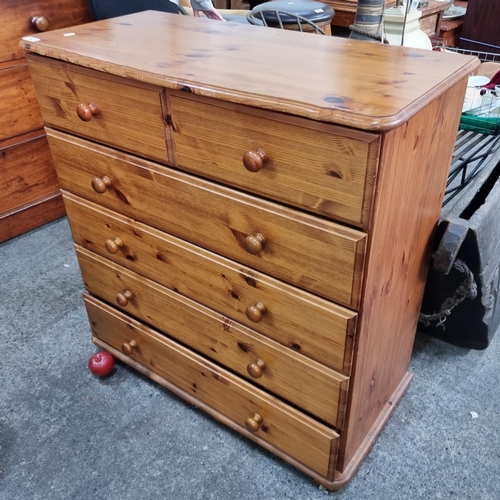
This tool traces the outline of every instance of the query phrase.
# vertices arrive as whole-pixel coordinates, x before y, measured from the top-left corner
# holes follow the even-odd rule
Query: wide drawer
[[[121,308],[126,312],[250,380],[263,387],[311,414],[338,428],[343,427],[348,378],[272,341],[252,330],[226,317],[138,275],[89,252],[77,246],[77,253],[85,285],[88,291],[109,303]]]
[[[18,138],[18,142],[11,141],[0,145],[0,213],[7,212],[59,191],[59,183],[45,135],[40,131],[44,135],[30,134]]]
[[[24,57],[24,51],[19,45],[20,37],[28,35],[35,35],[40,32],[72,26],[91,21],[87,0],[67,0],[63,1],[45,0],[17,0],[2,2],[2,42],[0,46],[0,62]]]
[[[352,356],[352,348],[357,316],[354,312],[277,280],[162,232],[63,191],[64,199],[74,239],[76,243],[167,287],[172,290],[199,302],[260,332],[282,344],[333,369],[349,375]],[[114,244],[115,240],[121,242],[119,247]]]
[[[36,90],[45,125],[70,131],[108,145],[164,162],[168,162],[167,148],[161,100],[161,88],[104,74],[57,61],[30,54],[28,58],[32,77]]]
[[[233,428],[246,430],[257,442],[268,443],[324,477],[333,479],[337,447],[338,434],[235,375],[185,348],[136,321],[89,296],[84,296],[93,334],[96,338],[115,349],[130,352],[128,357],[146,368],[153,379],[158,375],[174,385],[178,394],[192,401],[199,400],[210,408],[216,417],[229,419]]]
[[[199,96],[169,95],[170,126],[173,134],[176,159],[176,165],[183,169],[259,194],[294,205],[319,214],[348,222],[363,227],[368,227],[371,213],[380,136],[295,117],[228,103],[216,103]]]
[[[364,233],[285,207],[196,178],[189,175],[48,129],[47,134],[62,187],[83,197],[256,269],[317,294],[354,308],[358,307],[366,237]]]
[[[42,128],[43,122],[40,112],[35,91],[28,68],[27,64],[17,64],[6,69],[0,69],[0,141]]]

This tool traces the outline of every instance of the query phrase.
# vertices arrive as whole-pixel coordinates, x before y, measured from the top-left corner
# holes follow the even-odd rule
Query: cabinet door
[[[461,36],[460,38],[459,47],[466,49],[500,54],[500,39],[499,20],[500,0],[475,0],[468,3],[467,11]]]

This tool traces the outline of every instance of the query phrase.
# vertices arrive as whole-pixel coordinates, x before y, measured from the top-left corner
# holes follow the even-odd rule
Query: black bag
[[[147,10],[154,10],[172,13],[179,13],[179,8],[176,4],[169,0],[88,0],[89,8],[92,16],[94,20],[100,20],[134,13]]]

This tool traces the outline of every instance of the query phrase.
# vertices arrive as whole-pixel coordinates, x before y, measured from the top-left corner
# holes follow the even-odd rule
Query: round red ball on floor
[[[114,357],[109,353],[105,351],[100,351],[91,356],[88,363],[88,367],[93,374],[99,376],[105,376],[110,374],[114,367]]]

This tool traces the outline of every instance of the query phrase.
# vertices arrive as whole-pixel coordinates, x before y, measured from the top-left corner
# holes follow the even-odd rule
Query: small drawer
[[[0,62],[23,58],[24,54],[23,50],[19,45],[20,38],[29,35],[35,36],[41,32],[77,25],[92,21],[87,0],[51,1],[16,0],[2,3],[2,42],[0,46]]]
[[[319,295],[355,309],[358,305],[364,259],[366,235],[359,231],[217,185],[159,165],[122,154],[101,146],[48,129],[47,133],[61,185],[66,190],[236,261]]]
[[[27,65],[25,64],[17,64],[6,69],[0,69],[0,142],[11,137],[15,137],[35,130],[43,128],[43,122],[39,107],[37,102],[37,98]]]
[[[169,98],[170,127],[173,135],[177,167],[246,190],[297,206],[318,214],[348,222],[361,227],[368,228],[371,212],[380,136],[360,131],[354,131],[332,125],[319,123],[314,121],[222,102],[215,105],[206,98],[172,94]]]
[[[121,308],[126,312],[239,374],[337,428],[342,428],[345,412],[348,378],[270,340],[242,325],[205,307],[83,249],[77,247],[77,253],[85,285],[88,291],[109,303]]]
[[[52,194],[59,192],[59,183],[45,135],[40,131],[44,135],[30,134],[17,138],[15,143],[12,139],[8,145],[0,145],[0,213],[11,211]]]
[[[161,100],[161,88],[115,77],[31,54],[28,56],[32,78],[36,88],[40,107],[46,126],[66,130],[102,143],[127,151],[164,162],[168,162],[167,148]]]
[[[80,245],[170,289],[209,307],[324,365],[346,374],[350,373],[352,350],[357,314],[352,311],[210,252],[73,195],[65,191],[64,200],[75,242]]]
[[[244,430],[258,442],[268,443],[322,476],[333,480],[338,439],[338,434],[334,431],[224,369],[140,323],[91,297],[84,296],[93,334],[99,341],[121,352],[126,352],[128,358],[144,367],[153,379],[158,375],[174,385],[177,394],[191,401],[199,400],[211,409],[211,413],[230,420],[233,428]]]

